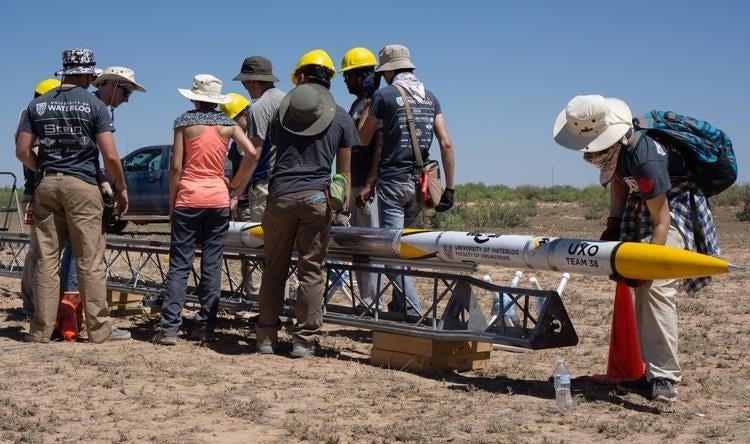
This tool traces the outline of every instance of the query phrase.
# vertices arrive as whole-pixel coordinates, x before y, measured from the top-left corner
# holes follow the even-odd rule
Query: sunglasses
[[[126,99],[127,98],[134,92],[134,87],[131,85],[118,83],[117,87],[122,89],[123,91],[123,95]]]

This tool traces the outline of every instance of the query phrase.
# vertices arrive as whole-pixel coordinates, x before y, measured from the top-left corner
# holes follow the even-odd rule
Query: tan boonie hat
[[[402,45],[393,44],[386,46],[379,51],[379,59],[380,63],[375,70],[376,72],[391,71],[401,69],[414,69],[415,65],[411,62],[409,49]]]
[[[554,140],[563,147],[582,152],[597,152],[608,148],[625,136],[632,127],[632,114],[628,106],[622,100],[615,98],[606,98],[600,95],[583,95],[574,97],[559,114],[554,125],[553,134]]]
[[[190,100],[219,104],[225,104],[233,100],[229,97],[221,94],[222,85],[222,81],[210,74],[199,74],[194,77],[193,87],[190,89],[178,89],[179,93]]]
[[[142,92],[146,92],[146,89],[135,81],[135,74],[132,69],[125,67],[112,66],[104,69],[102,73],[98,75],[96,79],[91,83],[96,87],[98,87],[106,81],[111,80],[123,82],[127,82],[134,85],[134,90]]]
[[[282,99],[279,108],[279,116],[282,127],[293,134],[304,136],[312,136],[322,133],[332,123],[336,110],[336,104],[329,90],[319,84],[310,83],[297,86]]]

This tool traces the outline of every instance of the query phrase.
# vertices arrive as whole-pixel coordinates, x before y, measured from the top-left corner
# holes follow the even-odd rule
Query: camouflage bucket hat
[[[75,48],[63,51],[62,54],[63,69],[55,73],[56,76],[63,75],[79,75],[92,74],[96,76],[97,72],[95,68],[96,64],[94,60],[93,50],[85,48]]]

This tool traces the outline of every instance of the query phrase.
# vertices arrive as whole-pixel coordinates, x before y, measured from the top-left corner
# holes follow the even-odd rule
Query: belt
[[[42,172],[42,174],[43,177],[50,176],[64,176],[69,174],[67,174],[62,172],[50,171],[46,171]]]

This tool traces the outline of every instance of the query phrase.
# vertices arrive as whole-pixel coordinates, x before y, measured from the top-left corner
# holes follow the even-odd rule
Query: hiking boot
[[[213,332],[207,331],[206,327],[200,327],[191,331],[190,339],[198,341],[202,344],[210,343],[215,341],[215,336]]]
[[[290,355],[293,358],[309,358],[315,356],[315,345],[311,344],[295,339],[293,342],[293,347],[292,351]]]
[[[651,383],[652,400],[671,403],[676,401],[677,396],[677,392],[671,380],[660,378],[654,378]]]
[[[168,346],[172,346],[176,345],[177,341],[177,336],[170,336],[161,331],[160,331],[153,335],[151,342],[156,344]]]
[[[131,339],[131,333],[126,330],[115,328],[114,327],[105,340],[105,342],[119,341]]]
[[[256,342],[257,352],[260,354],[274,354],[275,352],[274,347],[276,346],[276,342],[270,337],[265,337],[263,338],[258,338]]]

